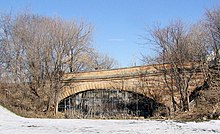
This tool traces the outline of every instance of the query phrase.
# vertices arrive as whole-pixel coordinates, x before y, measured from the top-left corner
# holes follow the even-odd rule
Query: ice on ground
[[[159,134],[181,134],[186,133],[195,134],[220,133],[220,120],[214,120],[206,122],[194,123],[196,122],[190,122],[184,123],[167,120],[166,121],[146,120],[95,120],[73,119],[45,119],[25,118],[17,116],[1,106],[0,107],[0,134],[93,134],[97,133],[104,134],[150,134],[154,133]]]

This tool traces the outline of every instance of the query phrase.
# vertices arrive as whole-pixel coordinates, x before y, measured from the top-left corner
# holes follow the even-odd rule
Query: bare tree
[[[0,35],[1,51],[4,52],[0,54],[2,58],[0,62],[2,67],[5,71],[6,75],[12,76],[14,82],[19,83],[25,89],[31,90],[32,93],[39,98],[39,101],[46,100],[43,98],[47,98],[47,106],[46,110],[54,109],[56,113],[57,97],[62,86],[61,80],[64,73],[69,71],[70,72],[75,71],[71,68],[79,63],[73,61],[73,59],[77,59],[81,55],[87,51],[88,51],[91,40],[92,29],[90,25],[83,22],[78,22],[74,20],[70,21],[66,21],[58,17],[53,18],[49,17],[43,17],[38,15],[34,15],[29,13],[23,13],[16,16],[8,15],[3,15],[0,22],[1,26]]]
[[[87,63],[86,67],[85,65],[85,70],[96,70],[111,69],[117,66],[117,61],[109,56],[105,54],[99,53],[97,51],[93,50],[91,50],[89,54],[87,59],[89,60],[86,61]]]
[[[110,69],[117,66],[117,61],[109,56],[105,54],[102,54],[97,52],[93,52],[91,56],[91,61],[92,59],[91,67],[89,68],[93,68],[97,70],[106,69]]]
[[[212,105],[213,106],[209,108],[214,110],[213,111],[212,114],[214,114],[218,113],[218,114],[220,113],[215,111],[219,105],[219,97],[220,93],[219,90],[220,84],[219,80],[220,76],[220,7],[217,8],[209,10],[207,10],[205,14],[205,30],[207,31],[207,35],[206,39],[209,45],[210,45],[210,49],[209,50],[211,54],[207,57],[209,58],[208,63],[207,71],[209,76],[208,79],[209,91],[207,92],[208,96],[206,100],[207,102],[206,106],[209,107],[211,103]]]
[[[175,112],[177,103],[174,97],[174,93],[178,91],[180,96],[180,98],[179,107],[181,111],[189,110],[189,92],[188,90],[190,81],[191,81],[193,76],[196,74],[196,70],[197,70],[199,66],[198,62],[199,62],[204,53],[197,53],[197,49],[202,47],[195,47],[194,48],[195,44],[191,38],[189,38],[189,31],[183,24],[181,21],[176,21],[163,28],[156,26],[150,33],[152,40],[151,40],[155,47],[160,48],[156,51],[158,52],[158,57],[156,57],[155,61],[159,64],[161,64],[161,66],[157,66],[157,69],[161,71],[163,74],[164,78],[164,82],[169,90],[170,92],[172,103],[172,108]],[[200,50],[203,51],[203,49]]]
[[[211,47],[211,51],[213,51],[215,56],[214,60],[219,62],[220,56],[220,8],[218,8],[211,10],[207,10],[205,14],[205,26],[207,29],[208,34],[207,39]]]
[[[14,64],[13,59],[15,59],[15,55],[17,54],[12,54],[12,47],[14,43],[12,39],[11,32],[11,24],[13,20],[12,19],[10,15],[3,15],[2,13],[0,20],[0,34],[1,32],[0,41],[0,49],[1,53],[0,54],[1,56],[0,60],[1,68],[6,74],[6,72],[11,74],[10,71],[14,67],[10,64]],[[15,68],[14,70],[16,70]]]

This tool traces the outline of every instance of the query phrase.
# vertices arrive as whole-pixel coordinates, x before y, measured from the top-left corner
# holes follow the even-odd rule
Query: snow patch
[[[96,120],[74,119],[38,119],[32,118],[32,119],[20,117],[14,114],[1,106],[0,107],[0,134],[12,133],[19,134],[60,134],[93,134],[97,133],[110,134],[150,134],[154,133],[159,134],[172,134],[179,133],[177,134],[186,133],[196,134],[198,133],[202,134],[213,133],[220,133],[220,120],[214,120],[207,122],[199,122],[201,123],[192,122],[182,123],[169,120],[164,121],[148,120]]]

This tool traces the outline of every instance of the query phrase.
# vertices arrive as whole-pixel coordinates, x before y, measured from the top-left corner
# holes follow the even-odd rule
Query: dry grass
[[[53,112],[46,112],[48,113],[43,112],[43,102],[39,101],[39,99],[30,92],[28,90],[24,90],[18,87],[20,86],[13,84],[9,85],[5,84],[0,84],[0,104],[16,114],[24,117],[33,118],[54,117],[52,113]]]

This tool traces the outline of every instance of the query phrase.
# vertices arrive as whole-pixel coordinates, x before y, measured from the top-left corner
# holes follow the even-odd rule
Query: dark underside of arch
[[[165,109],[166,109],[165,105],[161,104],[150,98],[146,97],[143,95],[137,93],[119,90],[112,90],[100,89],[98,90],[90,90],[71,95],[64,99],[59,102],[58,107],[58,111],[62,112],[66,112],[65,113],[66,118],[124,118],[141,117],[145,117],[145,118],[154,116],[154,115],[159,113],[161,116],[165,116],[167,114]]]

